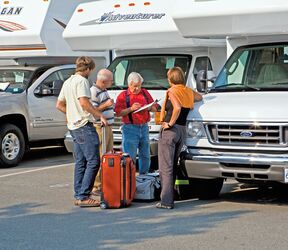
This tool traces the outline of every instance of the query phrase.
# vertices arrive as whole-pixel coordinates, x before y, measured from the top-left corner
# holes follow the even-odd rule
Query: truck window
[[[48,95],[58,96],[59,94],[59,84],[62,85],[65,80],[68,79],[71,75],[75,73],[75,69],[73,68],[69,69],[62,69],[52,73],[36,88],[34,93],[37,95],[38,94],[42,91],[44,90],[45,95],[50,96]]]
[[[7,89],[6,88],[5,92],[15,93],[13,94],[21,93],[27,89],[28,87],[29,81],[31,77],[33,72],[28,70],[10,69],[0,69],[0,83],[9,83],[9,85]]]
[[[149,89],[165,89],[169,88],[169,84],[167,80],[167,71],[171,68],[177,66],[181,67],[185,73],[188,73],[191,62],[192,57],[189,55],[147,55],[143,56],[120,57],[115,59],[109,67],[109,70],[113,71],[114,79],[114,83],[110,89],[115,89],[119,88],[123,89],[127,88],[127,79],[128,75],[132,72],[137,72],[141,74],[144,80],[142,87]]]
[[[62,81],[64,81],[70,77],[71,75],[75,74],[75,69],[74,68],[70,69],[63,69],[59,71],[58,70],[59,76],[60,77]]]
[[[249,91],[272,90],[279,90],[288,89],[288,44],[277,44],[273,45],[269,44],[268,45],[244,47],[238,49],[234,52],[225,65],[218,77],[211,91],[240,91],[245,90]]]

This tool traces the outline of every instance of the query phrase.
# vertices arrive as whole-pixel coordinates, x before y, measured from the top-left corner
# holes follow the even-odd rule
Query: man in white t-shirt
[[[67,120],[67,126],[73,138],[74,154],[75,158],[74,181],[74,193],[75,200],[74,204],[83,207],[92,207],[99,206],[99,201],[90,198],[90,193],[92,189],[94,181],[100,166],[99,147],[99,139],[97,134],[93,125],[93,116],[96,118],[100,118],[100,120],[106,127],[107,123],[105,118],[99,110],[91,104],[90,99],[91,98],[89,81],[87,79],[96,66],[91,57],[79,57],[76,61],[76,73],[65,81],[59,95],[56,107],[62,112],[66,114]]]

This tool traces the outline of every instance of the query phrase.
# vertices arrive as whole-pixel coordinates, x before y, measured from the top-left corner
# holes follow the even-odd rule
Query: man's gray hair
[[[135,72],[131,72],[129,75],[127,80],[129,85],[132,83],[136,83],[140,82],[143,83],[143,78],[139,73]]]
[[[102,69],[98,72],[97,76],[97,80],[103,81],[107,81],[111,79],[112,76],[113,78],[112,72],[107,69]]]

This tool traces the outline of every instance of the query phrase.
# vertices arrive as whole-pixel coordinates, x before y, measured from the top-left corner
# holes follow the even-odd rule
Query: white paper
[[[10,84],[9,82],[0,82],[0,90],[5,91],[8,87]]]
[[[158,100],[156,99],[155,101],[142,107],[132,113],[137,113],[148,108],[152,106],[160,100]]]

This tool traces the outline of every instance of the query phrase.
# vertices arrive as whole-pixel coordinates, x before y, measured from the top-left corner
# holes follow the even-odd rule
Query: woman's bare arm
[[[193,91],[194,93],[194,99],[197,103],[197,101],[201,101],[203,99],[201,94],[197,92]]]

